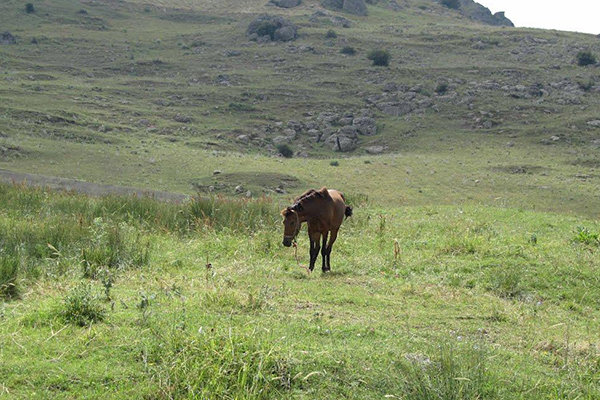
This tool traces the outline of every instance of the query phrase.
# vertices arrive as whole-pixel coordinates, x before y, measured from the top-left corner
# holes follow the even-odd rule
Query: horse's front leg
[[[320,248],[320,233],[316,232],[312,232],[314,233],[309,233],[310,243],[310,263],[309,267],[310,271],[313,271],[316,260],[319,254]]]

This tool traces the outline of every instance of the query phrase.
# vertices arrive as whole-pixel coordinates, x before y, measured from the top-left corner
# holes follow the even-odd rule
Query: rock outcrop
[[[249,40],[260,42],[279,41],[285,42],[296,39],[297,35],[297,26],[287,19],[280,16],[266,15],[261,15],[251,22],[248,27],[246,32]]]
[[[335,11],[339,11],[346,12],[351,14],[363,16],[367,15],[367,8],[364,0],[321,0],[321,4],[324,8]]]
[[[515,27],[511,20],[506,17],[504,12],[498,12],[494,14],[486,7],[472,0],[459,0],[459,4],[458,11],[462,14],[476,21],[486,24],[496,26],[504,26]]]

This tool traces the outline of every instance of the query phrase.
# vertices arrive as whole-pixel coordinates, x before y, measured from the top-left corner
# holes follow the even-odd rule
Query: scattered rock
[[[16,39],[10,32],[6,31],[0,34],[0,44],[5,45],[16,44]]]
[[[376,123],[374,119],[369,117],[360,117],[354,119],[352,123],[357,129],[358,133],[362,135],[369,136],[375,135],[377,130]]]
[[[218,175],[222,173],[222,171],[220,170],[214,170],[213,173],[213,175]]]
[[[244,144],[248,144],[250,139],[248,135],[243,134],[238,136],[237,136],[236,140]]]
[[[367,15],[367,8],[364,0],[321,0],[321,4],[324,8],[335,11],[341,11],[356,15],[364,16]]]
[[[241,55],[242,53],[240,51],[234,50],[228,50],[224,52],[224,55],[228,57],[236,57]]]
[[[251,22],[248,27],[246,32],[248,39],[262,43],[273,41],[289,41],[294,40],[297,36],[297,26],[287,19],[280,16],[266,15],[261,15]]]
[[[374,146],[370,146],[365,148],[366,152],[369,154],[376,155],[384,153],[385,147],[380,145],[376,145]]]
[[[249,189],[245,194],[246,199],[247,198],[251,198],[252,197],[252,193]]]
[[[587,125],[589,125],[593,127],[597,127],[600,128],[600,120],[595,120],[587,122]]]
[[[300,0],[271,0],[270,3],[282,8],[292,8],[296,7],[300,5],[302,1]]]
[[[181,114],[177,113],[173,119],[177,122],[184,123],[188,123],[192,122],[192,118],[188,116]]]
[[[236,194],[240,194],[240,193],[244,192],[244,189],[242,185],[239,185],[235,187],[235,192]]]

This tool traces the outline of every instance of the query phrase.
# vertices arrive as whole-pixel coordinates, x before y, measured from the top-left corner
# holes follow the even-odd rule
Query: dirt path
[[[131,187],[100,184],[93,183],[71,179],[33,174],[13,172],[8,170],[0,169],[0,182],[26,184],[24,185],[35,187],[45,187],[56,190],[73,191],[93,196],[100,196],[110,194],[124,195],[149,196],[162,201],[182,201],[190,198],[190,196],[185,194],[143,189]]]

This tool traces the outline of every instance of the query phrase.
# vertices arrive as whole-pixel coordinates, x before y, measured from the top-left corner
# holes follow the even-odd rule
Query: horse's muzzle
[[[286,247],[291,247],[292,243],[292,239],[290,238],[284,238],[282,244]]]

